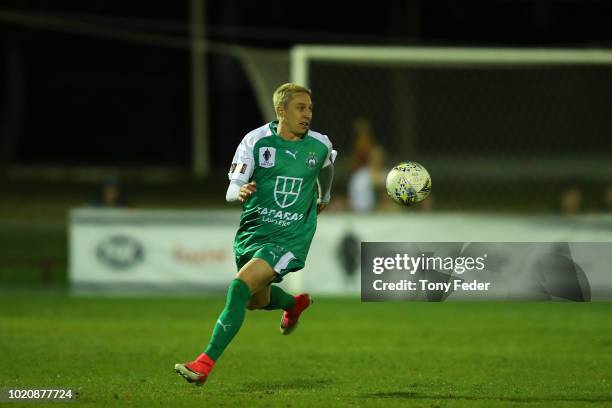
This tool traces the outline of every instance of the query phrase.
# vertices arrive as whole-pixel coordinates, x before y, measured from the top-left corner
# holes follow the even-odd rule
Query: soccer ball
[[[429,194],[431,190],[431,178],[427,170],[420,163],[410,161],[400,163],[391,169],[386,178],[386,189],[389,196],[394,202],[408,207],[416,205],[425,199]]]

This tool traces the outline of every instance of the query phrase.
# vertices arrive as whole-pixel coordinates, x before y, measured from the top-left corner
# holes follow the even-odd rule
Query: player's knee
[[[251,300],[249,300],[246,306],[247,310],[256,310],[256,304]]]
[[[268,304],[263,301],[259,299],[250,299],[247,304],[246,308],[249,310],[254,310],[263,309]]]

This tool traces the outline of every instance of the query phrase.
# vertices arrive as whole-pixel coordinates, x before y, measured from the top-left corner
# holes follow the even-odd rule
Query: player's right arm
[[[253,141],[248,134],[241,142],[237,149],[232,161],[230,169],[228,173],[228,177],[230,181],[226,195],[226,201],[231,202],[238,201],[245,202],[256,190],[256,185],[255,181],[249,182],[254,170]]]

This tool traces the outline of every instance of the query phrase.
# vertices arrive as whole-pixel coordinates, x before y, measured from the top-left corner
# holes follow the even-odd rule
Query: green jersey
[[[295,141],[287,141],[277,134],[277,122],[272,122],[248,133],[243,139],[235,153],[229,175],[230,181],[250,182],[255,180],[257,191],[244,203],[239,227],[234,243],[234,249],[237,259],[245,254],[253,254],[263,247],[272,245],[280,248],[281,265],[272,267],[278,272],[285,267],[290,261],[295,260],[303,266],[316,229],[318,189],[317,178],[321,169],[332,164],[332,145],[327,136],[309,130],[302,139]]]

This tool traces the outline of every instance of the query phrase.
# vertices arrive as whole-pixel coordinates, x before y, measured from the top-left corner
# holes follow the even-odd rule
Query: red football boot
[[[195,383],[196,386],[202,386],[205,382],[215,363],[215,361],[203,353],[195,361],[188,363],[182,363],[175,364],[175,371],[186,380],[190,383]]]
[[[288,335],[292,333],[296,328],[298,324],[298,320],[301,313],[309,307],[313,303],[313,299],[309,295],[304,293],[305,294],[300,294],[294,297],[296,302],[293,308],[289,310],[284,312],[280,324],[280,330],[283,335]]]

